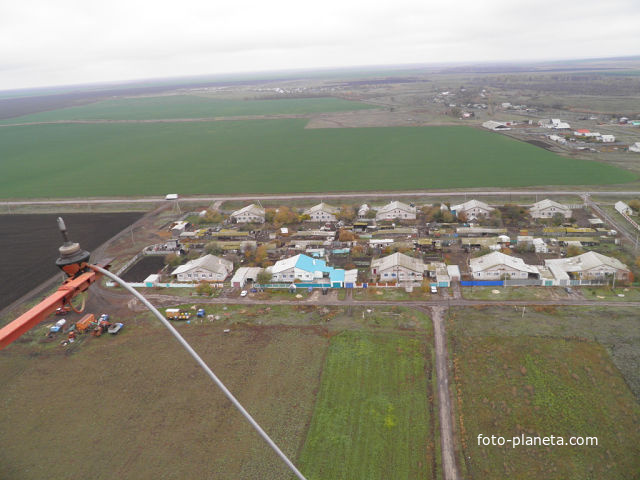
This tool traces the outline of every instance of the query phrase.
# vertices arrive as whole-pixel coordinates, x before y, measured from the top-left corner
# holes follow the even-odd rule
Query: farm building
[[[181,234],[185,232],[189,225],[190,225],[189,222],[183,221],[177,221],[173,227],[171,229],[171,233],[173,238],[178,238]]]
[[[258,275],[264,270],[259,267],[240,267],[236,272],[232,278],[231,283],[232,287],[242,288],[249,282],[256,282]]]
[[[558,135],[553,134],[548,136],[548,138],[552,141],[562,144],[566,144],[567,142],[567,140],[565,138]]]
[[[373,278],[378,278],[382,281],[391,281],[395,280],[402,281],[421,281],[427,268],[422,260],[399,253],[395,253],[391,255],[373,260],[371,264],[371,273]]]
[[[475,280],[499,280],[504,278],[513,279],[520,279],[539,278],[540,273],[536,267],[527,264],[520,258],[514,257],[498,252],[494,252],[477,258],[470,259],[469,263],[472,276]]]
[[[485,203],[477,200],[471,200],[461,204],[451,206],[451,212],[459,218],[461,214],[469,221],[477,219],[481,217],[487,217],[494,209]]]
[[[333,222],[337,221],[337,216],[339,209],[324,203],[320,203],[304,211],[303,214],[310,217],[308,221],[315,222]]]
[[[629,151],[633,152],[640,153],[640,142],[637,142],[632,145],[629,146]]]
[[[606,135],[601,135],[601,141],[604,143],[611,143],[615,142],[615,137],[614,135],[610,135],[604,134]]]
[[[500,122],[492,120],[490,120],[483,123],[482,126],[490,130],[497,131],[504,131],[511,130],[511,128],[507,126],[506,122]]]
[[[622,214],[627,215],[632,215],[633,211],[630,206],[625,203],[626,202],[619,201],[614,205],[615,210]]]
[[[542,238],[534,238],[532,242],[533,244],[535,253],[548,253],[548,249],[547,245]]]
[[[552,218],[556,214],[560,213],[566,218],[570,218],[572,215],[571,209],[565,205],[559,203],[549,199],[546,199],[535,203],[530,207],[529,212],[532,218]]]
[[[416,210],[415,206],[406,204],[398,201],[393,201],[377,210],[376,215],[376,220],[386,220],[401,219],[416,220]]]
[[[233,262],[210,254],[188,262],[176,268],[170,275],[177,277],[177,280],[181,282],[197,282],[201,281],[216,282],[225,280],[233,269]]]
[[[629,280],[630,272],[629,268],[617,259],[603,255],[593,251],[588,252],[574,257],[559,259],[549,259],[545,260],[545,264],[552,272],[557,279],[561,280],[569,278],[573,279],[590,280],[606,280],[606,278],[615,275],[616,280],[625,281]]]
[[[343,287],[345,282],[345,270],[327,266],[325,260],[315,259],[303,254],[299,254],[277,262],[266,270],[272,274],[272,280],[275,282],[292,282],[296,281],[309,282],[323,281],[330,284],[333,287]]]
[[[239,210],[233,212],[230,217],[238,223],[265,223],[265,213],[264,209],[254,204],[251,204]]]

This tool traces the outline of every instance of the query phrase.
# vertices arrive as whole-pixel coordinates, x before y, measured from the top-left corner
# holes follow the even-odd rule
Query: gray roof
[[[254,204],[249,204],[251,205],[246,206],[239,210],[235,211],[230,215],[232,216],[236,216],[245,213],[258,216],[264,216],[266,211],[262,208]]]
[[[513,269],[530,273],[539,273],[538,269],[534,266],[528,265],[522,259],[504,254],[500,252],[495,252],[476,258],[472,258],[470,261],[470,267],[472,272],[477,272],[486,270],[500,265],[504,265]]]
[[[376,268],[380,270],[384,270],[396,267],[401,266],[410,270],[423,273],[426,268],[425,264],[420,259],[408,256],[398,252],[388,256],[379,258],[372,261],[371,266],[372,268]]]
[[[196,268],[202,268],[212,272],[213,273],[226,273],[233,269],[233,264],[231,261],[209,254],[197,259],[189,261],[185,264],[178,267],[170,274],[175,275],[187,272]]]

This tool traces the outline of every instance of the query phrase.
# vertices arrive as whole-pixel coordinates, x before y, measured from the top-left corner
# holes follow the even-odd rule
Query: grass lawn
[[[468,478],[569,479],[599,478],[620,479],[635,478],[640,468],[640,406],[604,348],[595,342],[574,340],[524,337],[463,337],[456,338],[454,359],[458,404],[459,428],[462,433],[466,472]],[[597,436],[598,446],[523,446],[515,448],[508,444],[502,446],[478,445],[478,434],[508,437],[518,436],[562,436],[567,443],[572,436]]]
[[[135,120],[156,119],[201,118],[254,115],[293,114],[305,114],[368,109],[376,107],[360,102],[349,101],[333,97],[267,100],[239,100],[215,99],[193,95],[167,95],[154,97],[120,98],[107,100],[85,105],[37,113],[3,120],[0,124],[58,121],[59,120]]]
[[[637,176],[619,168],[591,161],[566,158],[508,137],[466,127],[409,127],[322,129],[305,129],[305,119],[283,119],[197,123],[71,125],[42,125],[0,128],[0,198],[86,196],[161,195],[171,192],[190,194],[272,193],[295,192],[393,190],[508,186],[617,184],[632,181]]]
[[[484,300],[539,300],[550,299],[567,298],[567,294],[562,288],[556,287],[479,287],[461,287],[462,294],[465,299]],[[492,293],[496,291],[499,293]]]
[[[353,289],[353,298],[360,301],[367,300],[393,300],[404,301],[417,300],[428,301],[437,297],[429,293],[424,293],[420,287],[414,287],[413,292],[408,292],[403,288],[382,288],[371,287],[364,289]],[[438,289],[439,293],[442,289]]]
[[[345,332],[331,339],[319,393],[309,431],[300,458],[301,469],[310,480],[323,479],[365,480],[384,479],[422,479],[435,478],[436,465],[434,455],[437,438],[433,423],[429,397],[432,393],[430,379],[432,367],[430,349],[423,338],[395,335],[376,335],[360,332]]]
[[[609,287],[581,287],[576,289],[576,291],[580,291],[586,300],[615,301],[625,302],[632,301],[640,301],[640,289],[636,287],[617,287],[613,289]]]

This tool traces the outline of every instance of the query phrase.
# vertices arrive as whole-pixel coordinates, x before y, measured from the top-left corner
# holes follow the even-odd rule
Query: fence
[[[461,286],[472,286],[470,287],[477,286],[504,286],[505,282],[501,280],[497,281],[488,281],[477,280],[473,281],[462,281],[460,282]]]
[[[262,288],[273,289],[277,288],[284,289],[289,289],[293,284],[297,288],[335,288],[328,284],[306,283],[277,283],[275,284],[254,284],[254,288]]]
[[[134,264],[143,256],[143,252],[141,252],[137,254],[131,259],[115,273],[115,275],[120,276]]]

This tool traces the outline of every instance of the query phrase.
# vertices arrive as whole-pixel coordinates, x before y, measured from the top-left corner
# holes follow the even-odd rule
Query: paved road
[[[581,196],[594,194],[599,195],[634,196],[640,195],[640,191],[598,191],[588,192],[573,190],[524,190],[499,190],[493,191],[489,190],[467,191],[458,190],[452,191],[410,191],[384,192],[380,191],[362,192],[308,193],[276,194],[217,195],[209,196],[184,196],[179,199],[184,202],[252,201],[307,199],[374,198],[427,197],[441,197],[458,196],[462,197],[485,196],[505,196],[538,195],[542,196],[557,195],[577,195]],[[138,204],[165,202],[164,196],[149,196],[147,197],[79,198],[63,199],[49,199],[0,201],[0,206],[41,205],[89,204],[112,204],[131,203]]]

